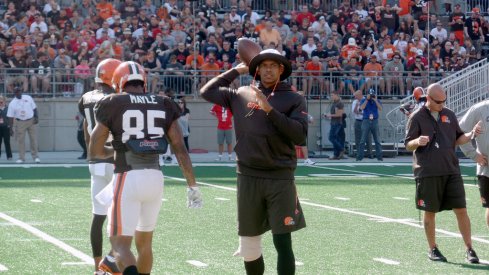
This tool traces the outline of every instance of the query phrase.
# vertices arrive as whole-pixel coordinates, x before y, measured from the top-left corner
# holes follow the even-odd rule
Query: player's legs
[[[436,246],[435,229],[435,219],[436,213],[427,211],[424,212],[423,222],[425,233],[428,243],[430,251]]]
[[[483,176],[478,176],[478,183],[482,205],[483,208],[486,208],[485,215],[485,220],[488,227],[489,227],[489,177]]]
[[[471,227],[470,220],[468,216],[466,208],[458,208],[453,210],[456,216],[459,229],[467,249],[468,249],[472,248],[471,233]]]
[[[96,199],[96,196],[105,188],[110,184],[113,174],[113,164],[109,163],[97,163],[95,164],[89,164],[89,170],[91,174],[91,187],[92,209],[93,216],[92,220],[90,236],[93,259],[94,257],[95,270],[97,270],[102,259],[103,251],[103,225],[106,219],[110,204],[109,202],[103,203]],[[112,252],[108,254],[112,254]]]
[[[30,147],[32,158],[34,159],[38,158],[38,154],[37,135],[37,125],[35,124],[33,119],[28,121],[30,125],[28,126],[27,130],[29,137],[30,143]]]
[[[18,144],[18,148],[19,160],[25,161],[25,137],[27,129],[27,127],[29,124],[25,121],[16,121],[15,125],[16,129],[16,136]]]
[[[153,235],[153,231],[149,232],[135,231],[135,243],[138,254],[137,261],[137,265],[138,271],[142,274],[149,274],[151,271],[153,263],[152,240]]]
[[[282,275],[295,274],[295,259],[292,247],[291,233],[286,233],[282,234],[273,234],[273,242],[276,249],[278,255],[277,264],[277,274]]]
[[[136,259],[134,255],[130,250],[132,242],[133,236],[125,236],[119,235],[117,236],[111,236],[110,239],[112,247],[114,251],[114,255],[117,261],[118,266],[121,271],[123,271],[123,274],[135,274],[135,275],[139,274],[136,265]],[[135,269],[136,273],[126,273],[126,269]]]

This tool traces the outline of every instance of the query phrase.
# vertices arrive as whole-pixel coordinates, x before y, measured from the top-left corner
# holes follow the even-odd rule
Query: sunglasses
[[[430,97],[431,101],[432,99],[434,103],[435,102],[437,104],[444,104],[446,101],[446,99],[441,101],[440,100],[436,100]]]

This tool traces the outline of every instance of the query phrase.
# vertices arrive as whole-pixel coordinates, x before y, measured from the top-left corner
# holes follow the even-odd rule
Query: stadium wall
[[[76,120],[77,112],[77,98],[46,98],[35,100],[38,107],[39,115],[39,151],[82,151],[77,141],[77,130],[78,124]],[[217,151],[217,135],[216,131],[217,123],[215,117],[209,113],[212,104],[200,99],[191,99],[186,101],[191,113],[190,124],[190,132],[189,143],[191,149],[204,149],[213,152]],[[320,118],[320,113],[330,112],[331,102],[328,100],[309,100],[308,105],[309,112],[314,118],[314,123],[310,125],[308,138],[309,150],[316,151],[320,149],[317,143],[320,130],[326,135],[326,142],[325,146],[329,148],[330,144],[327,140],[327,134],[329,131],[329,121]],[[383,109],[380,122],[380,136],[384,142],[391,142],[390,128],[388,122],[385,118],[385,114],[394,108],[398,108],[399,102],[395,100],[387,100],[383,102]],[[348,115],[347,140],[353,140],[353,131],[350,127],[354,124],[350,115],[351,105],[351,100],[344,100],[345,106],[345,110]],[[17,143],[15,139],[11,140],[13,150],[17,152]],[[26,147],[28,151],[28,139],[26,138]]]

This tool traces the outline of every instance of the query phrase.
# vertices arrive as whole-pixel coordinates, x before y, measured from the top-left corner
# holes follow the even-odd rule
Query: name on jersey
[[[130,95],[131,104],[132,103],[151,104],[157,104],[156,100],[155,95]]]

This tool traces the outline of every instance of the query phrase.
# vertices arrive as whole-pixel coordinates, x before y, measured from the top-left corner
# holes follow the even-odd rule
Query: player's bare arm
[[[104,146],[109,136],[109,129],[104,125],[100,123],[97,123],[94,128],[91,136],[89,142],[89,156],[93,158],[104,159],[108,158],[113,157],[114,151],[112,147]]]
[[[187,181],[188,187],[196,187],[196,182],[194,174],[190,157],[184,143],[182,133],[177,121],[174,121],[171,125],[167,134],[168,139],[170,143],[172,151],[174,152],[176,156],[181,169],[183,174]]]
[[[86,147],[89,148],[90,140],[90,136],[88,132],[88,125],[87,120],[83,118],[83,126],[84,136],[84,140],[86,144]],[[89,153],[88,156],[88,160],[92,159],[91,158]]]
[[[465,134],[460,136],[456,141],[456,145],[460,145],[464,144],[468,142],[472,139],[476,137],[480,134],[482,133],[481,123],[479,121],[474,127],[471,132]]]

